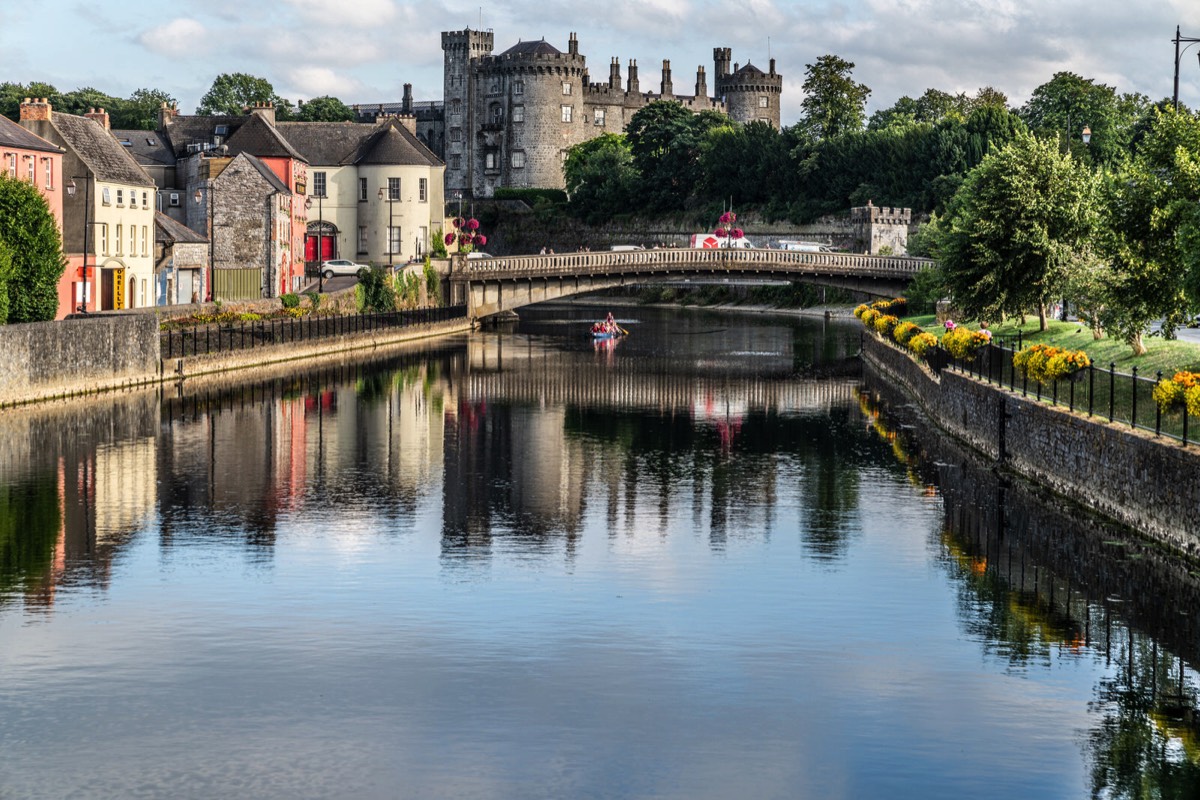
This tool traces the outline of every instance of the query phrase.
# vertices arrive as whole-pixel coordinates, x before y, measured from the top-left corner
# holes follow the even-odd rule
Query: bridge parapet
[[[875,256],[846,253],[822,253],[761,249],[660,249],[643,251],[595,252],[516,256],[461,261],[452,268],[451,279],[461,281],[518,279],[535,277],[608,275],[618,273],[695,272],[793,272],[809,274],[834,274],[858,277],[909,279],[934,262],[928,259],[894,256]]]

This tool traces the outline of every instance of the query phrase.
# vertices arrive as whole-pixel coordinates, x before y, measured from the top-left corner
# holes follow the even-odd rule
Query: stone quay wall
[[[904,389],[944,431],[991,459],[999,459],[1002,425],[1005,455],[1004,466],[1034,483],[1194,557],[1200,556],[1200,528],[1196,523],[1200,499],[1200,447],[1184,447],[1178,442],[1035,400],[946,369],[936,375],[898,348],[871,334],[864,335],[863,357],[869,369],[881,379]]]

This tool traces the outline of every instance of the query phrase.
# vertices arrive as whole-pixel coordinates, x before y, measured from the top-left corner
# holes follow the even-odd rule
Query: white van
[[[617,252],[640,251],[646,249],[642,246],[638,245],[614,245],[610,247],[610,251]]]
[[[795,240],[780,240],[779,245],[780,249],[789,251],[810,252],[831,252],[830,247],[818,242]]]
[[[739,249],[755,249],[754,245],[746,238],[735,239],[730,237],[719,237],[712,233],[701,233],[690,236],[690,247],[700,249],[734,248]]]

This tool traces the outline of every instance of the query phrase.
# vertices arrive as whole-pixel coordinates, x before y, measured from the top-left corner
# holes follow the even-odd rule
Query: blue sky
[[[662,59],[670,59],[677,93],[690,93],[697,65],[705,64],[712,89],[712,47],[730,46],[735,61],[765,67],[771,54],[784,77],[783,122],[792,124],[800,113],[805,66],[828,52],[856,63],[854,78],[872,88],[869,110],[890,106],[901,95],[919,96],[926,88],[970,92],[991,84],[1018,105],[1057,71],[1070,70],[1125,91],[1137,91],[1156,99],[1171,95],[1176,24],[1186,36],[1200,38],[1200,3],[1190,0],[1131,3],[1126,0],[872,0],[854,3],[807,0],[744,0],[738,3],[703,0],[608,0],[603,14],[582,13],[578,0],[471,4],[440,0],[420,4],[401,0],[225,0],[139,4],[106,0],[0,0],[0,81],[48,81],[64,92],[87,85],[122,97],[141,87],[165,89],[190,114],[218,73],[246,72],[269,79],[279,94],[294,101],[330,93],[351,104],[399,100],[404,82],[412,82],[417,100],[441,99],[440,31],[466,27],[494,29],[497,53],[522,40],[543,38],[565,51],[569,32],[576,31],[594,79],[605,79],[613,55],[621,59],[623,78],[630,58],[638,61],[642,88],[657,90]],[[1187,104],[1200,107],[1200,44],[1182,57],[1180,97]]]

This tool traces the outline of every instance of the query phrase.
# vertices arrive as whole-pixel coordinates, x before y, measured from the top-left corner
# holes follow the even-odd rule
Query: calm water
[[[530,312],[519,328],[443,341],[381,361],[291,371],[264,383],[220,382],[71,406],[0,411],[0,798],[590,798],[963,798],[1197,797],[1200,793],[1200,723],[1197,718],[1200,576],[1129,535],[1041,501],[934,435],[848,358],[857,350],[858,328],[819,321],[625,309],[616,315],[632,336],[597,347],[584,334],[598,310],[569,307]]]

